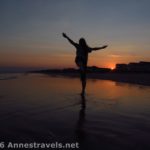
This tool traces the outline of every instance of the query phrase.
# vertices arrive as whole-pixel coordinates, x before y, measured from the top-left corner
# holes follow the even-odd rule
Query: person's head
[[[87,47],[87,46],[86,42],[84,38],[80,38],[79,43],[82,47]]]

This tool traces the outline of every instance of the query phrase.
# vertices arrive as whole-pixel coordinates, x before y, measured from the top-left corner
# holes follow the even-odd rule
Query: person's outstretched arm
[[[96,47],[90,49],[92,50],[99,50],[104,49],[108,47],[109,46],[105,45],[101,47]]]
[[[67,39],[70,43],[76,47],[77,43],[76,43],[72,40],[64,33],[62,33],[62,36]]]

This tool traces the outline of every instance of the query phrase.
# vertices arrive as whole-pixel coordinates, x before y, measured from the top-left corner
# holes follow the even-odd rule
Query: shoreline
[[[129,83],[133,84],[137,84],[141,85],[150,86],[150,74],[148,73],[87,73],[87,78],[92,79],[96,79],[109,80],[117,82]],[[60,74],[56,73],[40,73],[43,74],[55,76],[59,76],[74,77],[79,77],[79,73],[58,73]]]

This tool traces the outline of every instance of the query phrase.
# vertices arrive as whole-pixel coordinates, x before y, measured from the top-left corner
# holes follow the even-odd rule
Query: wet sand
[[[110,80],[119,82],[123,82],[135,84],[145,85],[150,86],[150,74],[146,73],[145,74],[143,73],[136,73],[138,74],[134,73],[106,73],[104,74],[90,74],[89,75],[88,74],[89,78],[99,79]]]
[[[145,150],[150,149],[150,145],[149,141],[150,137],[150,87],[141,85],[122,83],[106,80],[98,80],[91,77],[87,82],[86,96],[84,98],[80,96],[81,84],[79,78],[70,78],[62,76],[60,77],[56,77],[40,74],[31,74],[27,75],[16,75],[15,79],[10,76],[7,76],[7,80],[0,80],[0,141],[23,142],[23,143],[30,142],[79,142],[81,150],[92,150],[90,149],[98,150],[102,149],[103,150]]]
[[[127,83],[138,84],[143,85],[150,86],[150,73],[87,73],[87,78],[94,79],[110,80],[113,81]],[[62,73],[60,74],[50,74],[48,75],[58,76],[56,75],[71,77],[79,77],[79,74],[77,73]]]

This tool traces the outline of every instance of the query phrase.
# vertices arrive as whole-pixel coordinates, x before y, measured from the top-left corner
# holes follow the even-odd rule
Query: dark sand
[[[150,73],[87,73],[87,78],[94,79],[110,80],[112,81],[121,82],[134,84],[138,84],[143,85],[150,86]],[[79,77],[79,74],[77,73],[64,73],[58,74],[60,75],[53,73],[55,74],[50,74],[48,75],[59,76],[75,77]]]
[[[146,73],[145,74],[143,73],[135,74],[137,73],[130,73],[132,74],[126,73],[127,74],[123,73],[105,73],[103,74],[89,74],[88,77],[91,78],[99,79],[110,80],[119,82],[123,82],[137,84],[150,86],[150,74]]]

